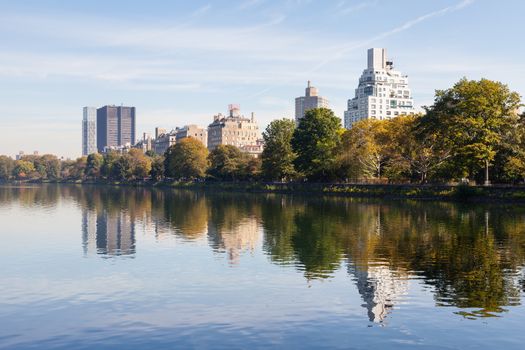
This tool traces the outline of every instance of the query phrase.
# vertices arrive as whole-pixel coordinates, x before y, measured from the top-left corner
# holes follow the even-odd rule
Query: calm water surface
[[[14,349],[263,348],[351,348],[362,349],[423,348],[446,349],[486,348],[523,349],[525,341],[524,274],[525,252],[525,207],[513,205],[468,206],[449,203],[391,202],[337,198],[312,198],[272,195],[216,194],[166,190],[63,186],[0,188],[0,348]]]

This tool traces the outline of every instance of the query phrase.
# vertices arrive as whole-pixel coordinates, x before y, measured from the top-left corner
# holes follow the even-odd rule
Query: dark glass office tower
[[[134,145],[135,143],[135,128],[136,122],[135,111],[135,107],[115,106],[105,106],[97,109],[97,146],[98,152],[104,152],[105,147],[123,146],[127,144]]]

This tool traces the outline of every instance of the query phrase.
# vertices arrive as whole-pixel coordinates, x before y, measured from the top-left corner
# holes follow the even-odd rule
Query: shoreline
[[[40,181],[25,180],[27,181],[14,181],[0,182],[0,186],[41,185],[49,184],[64,185],[127,187],[139,187],[173,189],[182,189],[221,192],[266,193],[308,195],[321,195],[363,198],[376,198],[394,200],[446,201],[484,203],[495,203],[502,202],[525,203],[525,186],[497,185],[488,186],[472,185],[412,184],[357,184],[335,183],[282,183],[260,182],[187,182],[175,181],[171,182],[163,181],[156,182],[148,181],[121,182],[107,181]]]

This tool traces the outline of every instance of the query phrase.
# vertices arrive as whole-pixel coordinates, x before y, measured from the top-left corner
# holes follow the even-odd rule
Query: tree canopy
[[[208,164],[207,155],[208,157],[208,150],[199,140],[192,138],[186,138],[167,149],[165,155],[164,166],[165,176],[177,179],[192,179],[204,177]]]
[[[262,155],[262,172],[265,179],[272,180],[288,180],[294,178],[296,174],[294,167],[294,162],[296,155],[292,148],[291,142],[295,127],[295,122],[288,119],[280,119],[271,122],[263,133],[264,145],[264,149]]]
[[[300,172],[310,181],[324,181],[334,179],[337,156],[337,150],[339,149],[342,131],[340,119],[334,115],[332,110],[325,108],[317,108],[307,111],[295,130],[291,142],[293,151],[297,154],[294,163],[296,170]]]
[[[494,160],[500,148],[504,144],[506,137],[513,133],[518,124],[518,109],[521,105],[519,94],[511,91],[505,84],[487,79],[475,80],[467,80],[465,77],[448,90],[437,90],[434,104],[426,109],[426,114],[421,121],[422,135],[437,134],[440,141],[452,145],[452,155],[456,167],[460,172],[459,176],[474,176],[482,167],[485,171],[485,183],[489,182],[489,167]]]

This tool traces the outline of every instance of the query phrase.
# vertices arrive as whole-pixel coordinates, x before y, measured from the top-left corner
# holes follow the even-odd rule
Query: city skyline
[[[502,81],[521,94],[525,91],[525,82],[519,81],[525,66],[520,61],[524,49],[516,45],[520,38],[519,15],[525,7],[523,2],[511,1],[500,4],[471,0],[450,0],[438,2],[403,1],[394,3],[374,1],[338,1],[330,2],[296,1],[273,2],[252,0],[236,2],[197,2],[179,4],[124,2],[104,3],[104,14],[100,13],[101,1],[63,5],[33,1],[18,3],[0,1],[2,33],[0,39],[3,49],[0,55],[2,90],[0,101],[0,122],[6,135],[0,142],[0,153],[15,155],[18,151],[48,153],[74,158],[80,155],[79,107],[115,103],[136,106],[138,110],[137,135],[154,130],[156,125],[170,129],[190,123],[206,126],[213,115],[222,110],[226,103],[235,102],[257,115],[262,131],[271,119],[294,116],[294,101],[307,80],[313,80],[341,120],[348,100],[352,98],[363,68],[363,55],[369,47],[385,47],[398,69],[408,75],[417,109],[431,103],[435,89],[445,89],[464,76],[470,79],[487,78]],[[101,18],[96,27],[91,26],[95,18]],[[373,26],[369,25],[369,17],[375,18]],[[224,15],[227,21],[214,20]],[[495,14],[505,12],[505,19]]]

